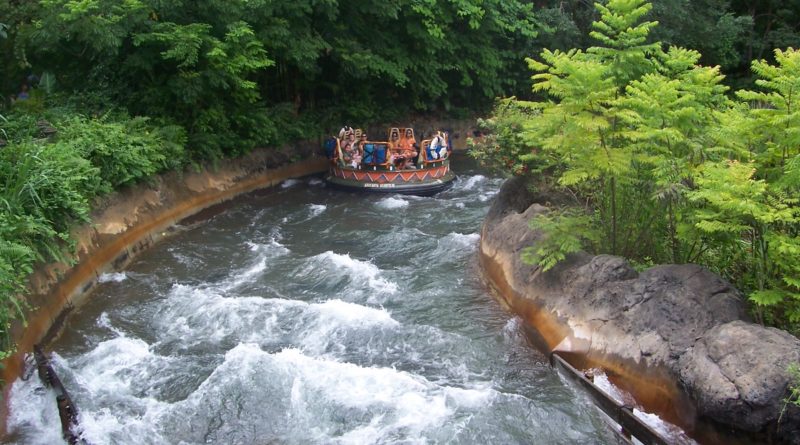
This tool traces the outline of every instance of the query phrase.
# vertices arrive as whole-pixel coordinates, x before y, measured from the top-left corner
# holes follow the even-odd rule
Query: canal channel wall
[[[528,228],[530,218],[547,211],[546,200],[533,194],[521,178],[512,178],[504,184],[488,214],[482,230],[479,257],[486,276],[502,303],[521,316],[531,327],[538,347],[548,353],[557,352],[579,368],[603,368],[618,386],[632,393],[642,405],[692,432],[699,419],[708,420],[729,430],[755,433],[769,441],[800,444],[800,407],[785,403],[790,379],[788,365],[800,362],[800,340],[783,331],[748,322],[742,295],[727,282],[706,269],[696,265],[661,265],[638,273],[623,258],[607,255],[574,254],[547,272],[521,261],[521,249],[535,245],[542,234]]]

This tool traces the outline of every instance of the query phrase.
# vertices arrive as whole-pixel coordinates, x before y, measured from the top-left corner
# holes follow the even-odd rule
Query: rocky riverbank
[[[739,292],[723,279],[698,265],[662,265],[637,273],[623,258],[606,255],[575,254],[548,272],[522,262],[520,254],[523,248],[535,245],[541,234],[528,229],[527,221],[535,215],[547,211],[543,200],[531,193],[519,177],[506,181],[487,217],[482,232],[480,251],[482,264],[488,278],[506,304],[532,325],[545,352],[560,351],[579,366],[600,367],[619,377],[620,385],[630,391],[645,405],[666,413],[666,417],[690,430],[698,419],[708,419],[727,428],[757,433],[789,443],[800,444],[800,408],[785,403],[790,376],[787,370],[790,364],[800,362],[800,340],[785,332],[751,323],[747,320],[743,299]]]

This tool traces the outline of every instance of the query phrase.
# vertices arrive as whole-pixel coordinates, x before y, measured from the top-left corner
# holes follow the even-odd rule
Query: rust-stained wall
[[[604,370],[612,381],[620,388],[631,393],[639,403],[666,420],[690,430],[694,430],[696,419],[695,411],[691,402],[679,388],[674,380],[664,370],[623,358],[601,353],[591,349],[589,344],[580,344],[582,339],[575,335],[566,319],[560,319],[552,312],[538,306],[535,301],[522,295],[513,284],[513,276],[506,271],[511,271],[511,254],[493,249],[485,243],[480,243],[480,263],[483,271],[496,296],[507,309],[516,314],[529,326],[533,328],[533,341],[538,349],[546,354],[550,354],[556,350],[574,366],[580,369],[600,368]],[[573,346],[567,350],[562,350],[558,348],[568,342]]]
[[[730,283],[703,267],[691,264],[661,265],[636,272],[624,258],[611,255],[591,255],[585,252],[572,253],[548,271],[522,260],[522,249],[540,244],[544,233],[529,228],[530,219],[549,211],[541,203],[549,201],[550,196],[536,195],[524,178],[512,178],[503,185],[487,215],[481,234],[480,259],[486,277],[505,305],[523,318],[533,335],[533,341],[546,354],[557,352],[578,368],[603,368],[617,385],[631,393],[645,408],[682,427],[703,444],[725,444],[774,442],[800,444],[800,411],[784,403],[785,389],[789,383],[788,365],[800,359],[800,340],[788,333],[747,322],[745,308],[741,295]]]

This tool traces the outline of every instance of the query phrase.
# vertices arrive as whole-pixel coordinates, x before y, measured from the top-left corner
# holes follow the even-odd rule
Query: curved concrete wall
[[[141,184],[111,195],[95,203],[91,224],[82,226],[74,230],[78,251],[73,265],[51,264],[41,267],[31,278],[29,300],[33,309],[28,312],[26,327],[19,324],[12,328],[12,336],[17,345],[17,352],[6,360],[0,376],[5,383],[13,383],[23,370],[24,355],[32,350],[33,345],[47,340],[48,334],[57,330],[71,310],[85,301],[102,273],[123,267],[139,253],[168,234],[176,223],[214,205],[248,192],[276,185],[284,180],[324,172],[327,168],[327,160],[313,155],[312,143],[279,149],[259,149],[244,157],[220,162],[199,172],[170,173],[157,177],[147,184]],[[8,407],[3,403],[2,428],[5,432],[5,420]],[[299,154],[307,159],[293,163],[286,162]],[[3,400],[7,400],[10,384],[5,384]]]

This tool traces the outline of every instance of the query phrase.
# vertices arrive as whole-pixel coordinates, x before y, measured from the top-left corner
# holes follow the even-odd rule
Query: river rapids
[[[536,444],[617,443],[617,437],[599,412],[580,391],[567,384],[528,343],[521,321],[503,310],[487,292],[480,279],[476,254],[481,223],[502,182],[462,159],[453,166],[460,175],[453,188],[434,197],[368,196],[333,191],[317,178],[287,181],[272,190],[240,198],[209,220],[185,228],[137,258],[126,270],[104,275],[89,301],[70,316],[64,333],[49,348],[56,369],[79,409],[80,435],[88,444]],[[54,397],[33,374],[12,384],[6,443],[63,444]]]

